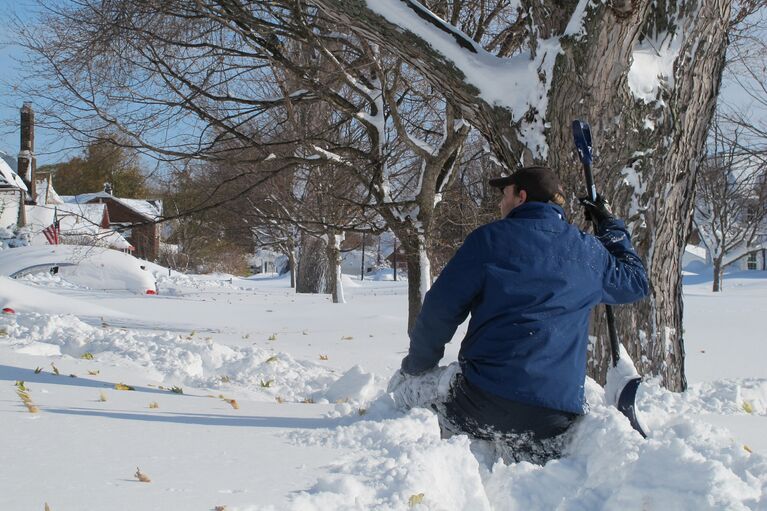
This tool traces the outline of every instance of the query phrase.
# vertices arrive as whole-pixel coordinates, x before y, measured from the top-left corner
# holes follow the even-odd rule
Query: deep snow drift
[[[51,510],[158,509],[333,509],[586,509],[767,509],[767,372],[763,363],[763,330],[758,312],[767,304],[767,275],[753,272],[725,280],[725,294],[712,295],[704,278],[692,279],[685,287],[686,336],[690,390],[683,394],[668,393],[651,380],[639,386],[638,406],[651,435],[644,441],[615,409],[604,404],[604,390],[591,381],[586,387],[591,412],[574,428],[566,456],[543,467],[527,463],[505,464],[497,459],[491,446],[459,436],[440,441],[436,418],[426,409],[398,412],[383,390],[406,350],[406,288],[402,282],[357,281],[347,289],[348,304],[331,304],[327,296],[294,295],[286,278],[239,279],[228,276],[159,276],[160,296],[90,290],[57,277],[41,276],[0,282],[0,308],[13,299],[18,313],[0,315],[0,415],[4,429],[0,446],[5,461],[0,467],[0,510],[42,509],[47,501]],[[442,363],[454,361],[461,328]],[[140,482],[135,476],[137,466],[152,482]]]

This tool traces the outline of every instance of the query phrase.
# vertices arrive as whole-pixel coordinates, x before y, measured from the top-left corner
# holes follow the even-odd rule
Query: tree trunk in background
[[[538,45],[539,39],[557,37],[562,50],[557,56],[549,89],[546,113],[531,109],[524,115],[487,102],[450,58],[441,54],[417,35],[394,24],[373,12],[363,0],[314,0],[327,15],[395,53],[420,70],[432,85],[461,107],[461,114],[484,134],[497,158],[509,168],[515,168],[517,155],[523,155],[525,163],[544,163],[556,169],[571,192],[570,213],[581,219],[574,197],[583,194],[581,167],[575,156],[570,125],[577,118],[591,122],[595,145],[594,172],[599,191],[612,200],[616,213],[625,218],[650,276],[652,293],[645,301],[616,308],[618,332],[641,373],[661,376],[664,385],[673,391],[686,388],[682,318],[681,258],[692,221],[695,176],[705,150],[705,141],[722,77],[731,0],[702,0],[693,5],[672,0],[660,3],[647,0],[588,3],[583,18],[573,20],[584,25],[580,34],[563,36],[581,2],[558,2],[546,0],[526,6],[535,25],[532,53],[552,50]],[[652,97],[640,98],[642,90],[631,90],[629,72],[641,43],[644,57],[658,51],[677,53],[670,75],[658,81]],[[605,322],[600,312],[592,326],[597,341],[589,361],[589,374],[602,383],[610,362]],[[457,35],[433,21],[422,24],[423,29],[460,39]],[[526,130],[542,129],[546,140],[525,139]],[[408,0],[392,3],[404,6],[417,16]],[[465,43],[463,58],[476,58]],[[644,82],[652,71],[636,69]]]
[[[326,281],[327,283],[328,291],[332,296],[333,303],[345,303],[345,299],[341,279],[342,275],[341,268],[340,247],[344,237],[343,233],[337,234],[331,231],[328,236],[329,240],[326,245],[326,255],[328,272]]]
[[[713,263],[713,286],[712,291],[717,292],[721,291],[721,285],[722,263],[723,257],[722,256],[714,258]]]
[[[290,270],[290,285],[292,289],[296,289],[296,249],[291,245],[288,251],[288,262]]]
[[[302,240],[299,258],[296,285],[296,293],[311,293],[313,294],[329,292],[327,284],[328,262],[325,249],[326,245],[325,241],[319,238],[305,235]]]
[[[423,235],[419,235],[415,233],[404,231],[397,234],[404,252],[407,266],[408,290],[408,333],[414,325],[416,317],[420,311],[426,293],[431,285],[431,277],[429,260],[426,252],[425,239]]]

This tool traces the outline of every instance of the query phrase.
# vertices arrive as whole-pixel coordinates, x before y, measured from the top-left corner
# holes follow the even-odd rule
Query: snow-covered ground
[[[364,509],[568,510],[767,509],[767,388],[762,311],[767,310],[767,273],[752,272],[727,277],[724,294],[712,294],[704,277],[689,276],[685,289],[685,332],[690,390],[684,394],[669,393],[651,381],[640,386],[638,406],[651,434],[647,440],[641,439],[614,408],[603,406],[603,390],[593,382],[587,386],[591,411],[574,429],[566,456],[542,467],[524,462],[505,465],[484,446],[460,436],[440,441],[436,418],[427,410],[399,413],[383,390],[406,350],[406,288],[403,282],[346,279],[347,304],[332,304],[327,296],[293,294],[286,277],[234,278],[227,275],[204,276],[158,275],[158,297],[87,289],[54,276],[28,276],[16,281],[0,280],[0,309],[13,299],[17,313],[0,315],[0,454],[0,510],[42,509],[47,501],[51,511],[76,510],[225,510],[286,509],[309,510]],[[456,358],[461,327],[443,362]],[[152,481],[139,482],[137,468]]]

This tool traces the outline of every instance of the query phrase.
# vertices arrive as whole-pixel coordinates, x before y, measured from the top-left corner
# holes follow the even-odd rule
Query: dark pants
[[[486,440],[521,439],[529,443],[554,438],[564,433],[578,416],[577,414],[511,401],[486,392],[466,380],[463,375],[458,374],[454,381],[447,401],[443,404],[441,427],[449,433],[466,433],[473,437]]]

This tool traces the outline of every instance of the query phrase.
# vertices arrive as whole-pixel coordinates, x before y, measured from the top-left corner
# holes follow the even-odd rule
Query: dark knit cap
[[[495,178],[489,180],[489,185],[503,190],[506,186],[515,185],[517,191],[524,190],[527,194],[527,201],[548,202],[552,202],[560,205],[564,203],[564,191],[561,182],[555,172],[550,168],[541,166],[521,167],[510,176]]]

